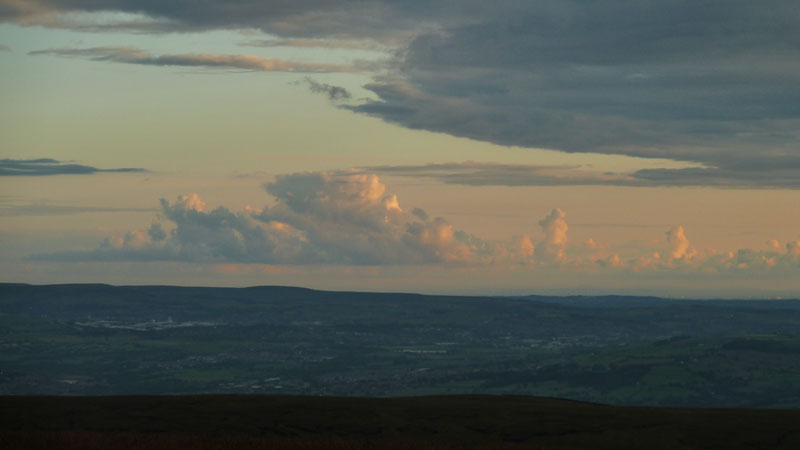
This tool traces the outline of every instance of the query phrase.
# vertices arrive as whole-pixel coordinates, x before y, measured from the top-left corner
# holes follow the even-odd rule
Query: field
[[[697,301],[631,297],[547,298],[456,297],[319,291],[278,287],[235,289],[159,287],[117,287],[102,285],[31,286],[0,284],[0,395],[282,394],[369,397],[479,394],[557,397],[608,404],[685,407],[745,407],[800,408],[800,301]]]

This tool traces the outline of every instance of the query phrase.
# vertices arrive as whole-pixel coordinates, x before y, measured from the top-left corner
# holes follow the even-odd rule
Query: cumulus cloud
[[[796,240],[786,244],[786,249],[787,253],[791,258],[796,260],[800,258],[800,240]]]
[[[515,237],[513,241],[515,249],[518,251],[520,258],[520,262],[524,264],[533,264],[535,260],[535,255],[536,247],[529,235],[526,234],[519,237]]]
[[[174,223],[175,227],[161,247],[170,250],[174,259],[193,261],[221,261],[260,262],[273,253],[275,246],[267,228],[252,220],[248,213],[235,212],[223,207],[218,207],[210,211],[206,211],[206,205],[197,194],[181,195],[173,202],[161,199],[162,213],[166,219]]]
[[[539,222],[539,224],[545,236],[544,241],[537,248],[538,251],[537,256],[547,260],[553,260],[559,262],[566,262],[566,256],[565,252],[568,241],[567,236],[568,226],[566,220],[566,213],[560,209],[557,208],[552,210],[550,214]]]
[[[164,241],[167,237],[166,231],[164,230],[162,225],[158,222],[153,222],[147,232],[150,238],[154,242]]]
[[[317,254],[315,258],[320,261],[342,261],[354,264],[372,264],[418,262],[470,263],[478,260],[486,250],[479,239],[454,229],[450,223],[440,218],[430,219],[422,214],[402,208],[396,195],[386,193],[386,187],[375,174],[313,172],[278,176],[275,181],[266,185],[266,190],[278,201],[274,207],[264,209],[257,219],[269,224],[276,223],[300,234]]]
[[[426,221],[429,217],[429,216],[426,211],[420,208],[413,208],[411,212],[414,216],[424,221]]]
[[[438,263],[454,265],[488,263],[501,251],[500,247],[457,229],[443,218],[428,218],[422,209],[403,209],[395,194],[386,193],[386,187],[375,174],[309,172],[276,176],[274,181],[265,185],[266,191],[274,197],[274,205],[256,211],[251,208],[236,212],[222,206],[210,209],[198,194],[181,195],[175,201],[161,200],[161,216],[170,223],[168,231],[160,222],[154,222],[147,231],[134,230],[120,237],[110,237],[96,250],[85,252],[72,252],[38,256],[44,259],[131,260],[169,260],[224,263],[381,265]]]
[[[176,209],[194,211],[199,212],[203,212],[206,207],[206,203],[195,192],[190,194],[180,195],[174,203],[173,207]],[[162,199],[162,208],[165,204],[169,205]]]
[[[625,262],[620,258],[619,254],[612,254],[612,255],[602,258],[597,259],[596,261],[599,265],[603,267],[614,268],[620,268],[625,266]]]
[[[674,260],[687,260],[692,258],[697,253],[692,247],[686,235],[682,226],[678,225],[669,230],[666,234],[667,240],[670,247],[670,257]]]
[[[131,230],[121,235],[107,237],[97,249],[36,255],[37,259],[71,261],[78,260],[123,261],[181,261],[216,264],[318,265],[372,266],[391,265],[430,265],[510,268],[523,266],[530,270],[549,268],[584,271],[605,270],[640,272],[671,271],[714,273],[760,273],[800,269],[800,240],[783,245],[772,243],[767,250],[735,249],[727,252],[710,249],[695,249],[682,226],[676,226],[666,231],[666,241],[633,246],[623,252],[593,238],[573,245],[568,238],[567,213],[555,207],[538,222],[539,230],[498,241],[491,241],[459,229],[445,218],[430,215],[421,209],[405,206],[375,174],[358,171],[333,172],[308,172],[279,175],[263,187],[274,201],[260,209],[247,207],[237,212],[223,206],[210,207],[197,193],[181,195],[171,201],[162,198],[159,217],[148,228]]]
[[[147,235],[143,232],[139,230],[133,230],[128,232],[123,236],[122,246],[128,248],[135,248],[144,246],[147,243],[148,239]]]
[[[84,175],[104,172],[111,173],[143,173],[148,171],[141,168],[127,168],[101,169],[89,166],[63,162],[49,158],[40,158],[38,159],[27,159],[23,160],[15,159],[0,159],[0,176],[39,176],[62,175]]]
[[[354,72],[355,68],[349,65],[310,63],[292,61],[248,55],[237,55],[202,53],[192,54],[179,54],[153,55],[143,50],[128,46],[108,46],[104,47],[78,48],[59,48],[31,51],[28,55],[48,55],[81,58],[93,61],[99,61],[156,66],[198,67],[213,68],[226,68],[259,71],[305,72],[321,73],[328,72]]]

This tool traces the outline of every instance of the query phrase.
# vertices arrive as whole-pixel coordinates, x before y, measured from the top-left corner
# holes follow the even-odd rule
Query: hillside
[[[384,449],[505,448],[578,449],[701,449],[705,448],[746,449],[800,449],[800,411],[762,410],[686,409],[616,407],[545,398],[485,396],[464,396],[376,399],[278,396],[194,396],[160,397],[0,397],[0,435],[4,448],[104,448],[171,448]]]

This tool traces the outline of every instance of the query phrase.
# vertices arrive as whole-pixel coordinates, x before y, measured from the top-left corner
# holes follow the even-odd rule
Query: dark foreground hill
[[[105,448],[149,449],[184,448],[364,449],[525,448],[556,449],[795,449],[800,448],[800,410],[689,409],[618,407],[546,398],[502,396],[443,396],[369,399],[363,398],[278,396],[214,396],[49,397],[0,397],[0,447],[7,449],[22,448],[94,449]]]

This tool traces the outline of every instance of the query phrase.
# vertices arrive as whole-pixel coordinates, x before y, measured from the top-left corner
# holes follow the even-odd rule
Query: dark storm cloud
[[[524,14],[497,18],[418,37],[409,45],[400,71],[367,86],[379,99],[350,109],[412,128],[429,130],[507,145],[673,159],[702,163],[721,171],[687,172],[659,171],[659,181],[728,184],[758,184],[762,177],[753,172],[800,167],[797,131],[800,127],[800,84],[796,75],[800,69],[800,8],[796,2],[774,0],[763,3],[736,1],[658,1],[626,2],[609,0],[590,2],[569,1],[536,3]],[[642,172],[637,178],[653,182],[654,172]]]
[[[360,104],[341,107],[410,128],[433,131],[505,145],[689,161],[706,165],[703,171],[644,171],[632,177],[643,183],[699,182],[723,185],[789,185],[800,163],[800,4],[795,0],[639,0],[454,1],[450,0],[229,1],[51,0],[28,2],[0,0],[0,18],[19,23],[47,25],[54,12],[119,11],[144,15],[166,30],[256,28],[279,37],[274,42],[313,38],[332,41],[344,39],[371,40],[395,46],[395,59],[366,86],[377,98]]]
[[[411,128],[431,130],[506,145],[672,159],[703,163],[709,170],[641,172],[634,177],[648,184],[759,185],[797,186],[796,175],[785,170],[800,167],[798,130],[800,126],[800,85],[796,75],[800,69],[800,13],[795,2],[771,1],[767,4],[747,2],[564,2],[547,8],[532,6],[529,14],[478,23],[417,37],[409,46],[401,70],[368,86],[379,99],[350,109]]]
[[[67,163],[53,159],[47,158],[41,158],[39,159],[18,160],[12,159],[0,159],[0,176],[39,176],[62,175],[82,175],[106,172],[129,173],[143,173],[148,171],[141,168],[127,168],[101,169],[89,166],[76,164]]]

